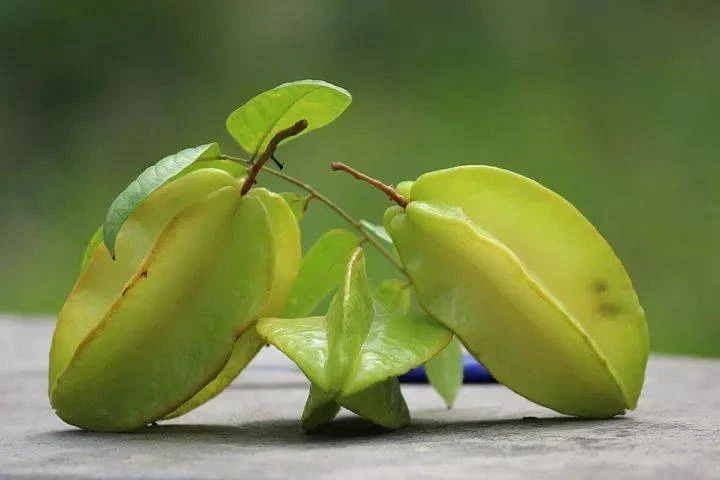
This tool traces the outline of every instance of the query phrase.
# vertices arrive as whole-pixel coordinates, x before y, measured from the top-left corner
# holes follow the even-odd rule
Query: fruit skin
[[[518,174],[487,166],[464,166],[424,174],[405,190],[410,202],[405,210],[393,206],[386,211],[384,223],[414,284],[420,303],[457,335],[471,353],[489,368],[500,382],[531,400],[565,414],[596,418],[609,417],[635,408],[643,383],[649,347],[646,319],[627,273],[607,242],[571,204],[545,187]]]
[[[266,207],[270,218],[272,245],[275,253],[272,263],[272,281],[262,313],[258,318],[269,317],[279,315],[283,310],[300,268],[301,256],[300,233],[296,216],[282,196],[257,187],[249,193],[261,199]],[[218,395],[235,379],[266,343],[260,336],[252,324],[245,329],[236,342],[231,355],[221,372],[200,391],[178,408],[166,415],[164,419],[176,418],[198,407]]]
[[[88,430],[105,431],[127,431],[141,427],[172,412],[214,379],[228,362],[238,337],[249,329],[271,303],[279,303],[273,292],[284,289],[293,272],[281,272],[279,281],[276,266],[278,244],[273,238],[272,207],[267,202],[283,201],[278,196],[257,188],[241,198],[238,184],[232,176],[221,170],[201,169],[174,180],[149,196],[125,223],[118,236],[116,261],[112,261],[104,245],[98,247],[74,287],[59,315],[50,354],[50,401],[57,414],[66,422]],[[299,264],[299,243],[292,245],[297,238],[289,237],[290,251],[296,250]],[[286,203],[287,215],[294,219]]]

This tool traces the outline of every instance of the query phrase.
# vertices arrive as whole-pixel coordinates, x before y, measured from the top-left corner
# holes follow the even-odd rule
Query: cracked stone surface
[[[230,389],[203,407],[183,417],[130,434],[101,434],[84,432],[63,423],[53,414],[47,399],[47,358],[53,320],[0,317],[0,478],[226,478],[359,479],[512,478],[638,478],[671,479],[720,478],[720,360],[652,356],[645,386],[638,409],[623,417],[598,422],[565,417],[531,403],[499,385],[473,385],[462,388],[454,409],[446,411],[440,398],[426,385],[406,385],[402,388],[414,417],[412,425],[396,432],[382,432],[347,412],[320,433],[307,435],[300,432],[297,423],[309,388],[303,376],[277,350],[266,348]]]

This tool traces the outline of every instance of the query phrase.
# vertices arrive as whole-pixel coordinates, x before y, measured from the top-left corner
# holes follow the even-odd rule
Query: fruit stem
[[[387,195],[390,199],[394,201],[404,209],[408,204],[407,200],[391,186],[385,184],[380,181],[365,174],[343,163],[337,162],[330,163],[331,170],[336,171],[343,171],[349,174],[358,180],[363,181],[375,187]]]
[[[303,118],[287,129],[281,130],[275,134],[268,144],[264,152],[255,161],[251,162],[251,167],[240,191],[241,196],[246,195],[256,182],[256,178],[266,162],[273,157],[274,153],[280,142],[290,137],[297,135],[308,127],[308,122]]]
[[[368,242],[374,247],[393,265],[407,278],[409,278],[401,263],[389,252],[379,242],[360,222],[356,220],[340,207],[328,198],[311,186],[302,182],[296,178],[269,167],[261,165],[260,169],[270,174],[286,181],[309,193],[314,198],[321,202],[337,214],[361,234],[363,238],[362,242]],[[255,165],[252,161],[242,158],[222,154],[217,158],[232,161],[249,166]]]

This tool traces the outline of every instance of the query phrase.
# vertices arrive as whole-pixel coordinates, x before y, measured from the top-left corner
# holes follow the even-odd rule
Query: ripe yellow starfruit
[[[281,197],[258,187],[241,196],[238,180],[224,170],[200,168],[163,185],[148,196],[123,223],[114,245],[114,261],[105,244],[99,244],[90,254],[58,318],[50,354],[49,394],[53,408],[64,421],[82,428],[99,431],[129,431],[167,416],[176,416],[199,405],[224,388],[262,345],[253,325],[259,317],[279,313],[300,265],[299,231],[293,213]]]
[[[453,331],[466,347],[502,383],[532,401],[565,414],[596,418],[609,417],[635,408],[642,388],[649,347],[645,316],[627,272],[607,242],[579,211],[562,197],[530,179],[502,169],[486,166],[464,166],[426,173],[413,182],[399,183],[398,190],[408,203],[405,207],[393,206],[385,212],[384,222],[423,307]]]

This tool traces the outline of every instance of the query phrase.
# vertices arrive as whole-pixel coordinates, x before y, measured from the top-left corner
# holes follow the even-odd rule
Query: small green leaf
[[[384,227],[365,220],[359,220],[362,226],[373,234],[379,239],[387,243],[392,245],[392,240],[388,233]]]
[[[429,382],[444,400],[448,408],[451,408],[456,398],[463,381],[463,360],[462,347],[458,338],[454,336],[452,341],[438,354],[426,362],[425,367],[426,372]]]
[[[88,265],[92,257],[94,252],[98,245],[102,244],[103,234],[103,226],[101,225],[93,235],[85,249],[81,263],[80,274],[84,272]]]
[[[282,316],[286,318],[304,317],[312,313],[319,303],[336,289],[345,272],[345,267],[359,241],[353,233],[342,229],[333,229],[322,235],[303,257],[299,272],[290,294],[287,299]]]
[[[256,96],[230,114],[226,123],[227,130],[245,151],[254,157],[265,149],[274,135],[303,119],[308,122],[308,127],[298,135],[285,140],[280,144],[324,126],[337,118],[351,103],[352,97],[346,90],[323,81],[311,80],[305,80],[283,84]]]
[[[302,219],[309,206],[309,202],[312,200],[313,196],[309,195],[302,196],[294,192],[284,192],[279,194],[286,202],[290,207],[298,222]]]
[[[116,237],[123,224],[132,213],[150,194],[181,173],[190,165],[199,160],[210,159],[221,155],[217,143],[211,143],[193,148],[189,148],[164,158],[144,171],[119,194],[109,207],[104,225],[104,241],[110,253],[114,258]]]

